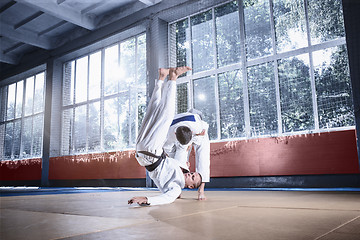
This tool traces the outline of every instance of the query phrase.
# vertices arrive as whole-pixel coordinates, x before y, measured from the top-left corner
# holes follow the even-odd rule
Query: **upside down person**
[[[178,67],[176,68],[165,69],[163,68],[159,69],[159,78],[156,82],[154,90],[148,106],[147,111],[145,116],[137,138],[136,151],[136,158],[139,164],[147,169],[149,176],[154,182],[162,194],[157,196],[151,197],[141,196],[132,198],[128,200],[128,204],[137,203],[140,205],[153,205],[168,204],[174,202],[180,195],[183,188],[198,188],[202,182],[200,174],[196,173],[184,172],[177,161],[167,156],[163,149],[164,144],[166,140],[167,134],[175,114],[176,80],[180,75],[190,70],[190,67]],[[164,81],[168,75],[168,81]]]

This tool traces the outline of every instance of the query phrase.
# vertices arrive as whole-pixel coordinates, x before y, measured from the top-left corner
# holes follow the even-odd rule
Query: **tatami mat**
[[[286,240],[299,239],[346,239],[353,240],[360,239],[360,192],[354,191],[279,191],[209,190],[205,192],[209,200],[203,201],[196,200],[196,191],[183,191],[182,198],[169,205],[142,207],[127,204],[127,200],[133,196],[152,196],[159,193],[154,189],[93,188],[77,189],[18,189],[2,189],[1,206],[1,220],[0,239],[4,240],[21,239],[157,239],[224,239],[282,239]]]

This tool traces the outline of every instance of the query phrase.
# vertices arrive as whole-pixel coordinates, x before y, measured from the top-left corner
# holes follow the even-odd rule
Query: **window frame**
[[[125,33],[123,37],[118,36],[122,34],[117,34],[109,38],[96,43],[85,49],[81,49],[67,56],[60,59],[61,67],[61,100],[60,107],[61,111],[60,124],[60,147],[59,152],[60,156],[99,153],[113,151],[121,151],[135,148],[135,141],[133,144],[134,146],[129,146],[123,149],[106,149],[104,139],[104,127],[105,129],[104,117],[105,113],[104,108],[105,103],[107,100],[120,98],[126,91],[119,90],[115,93],[105,94],[105,79],[104,75],[105,50],[118,45],[118,65],[121,57],[121,44],[129,40],[134,39],[135,43],[135,65],[138,66],[138,40],[141,36],[145,38],[145,47],[147,44],[147,32],[142,29],[138,31],[132,31],[129,33]],[[89,111],[89,105],[94,103],[99,103],[100,105],[99,115],[100,127],[100,145],[98,150],[90,150],[89,147],[89,138],[88,138],[90,130],[88,125]],[[75,109],[82,106],[86,106],[86,146],[84,152],[79,152],[75,150],[75,136],[74,125],[76,116],[75,115]],[[100,52],[101,63],[100,97],[89,99],[90,89],[89,75],[90,55]],[[86,56],[88,60],[87,65],[87,96],[85,101],[75,102],[76,86],[76,61]],[[66,105],[63,103],[64,97],[64,90],[65,64],[71,62],[74,61],[74,86],[72,103]],[[64,128],[63,113],[67,110],[72,111],[72,123],[70,127],[71,136],[71,140],[69,140],[71,147],[69,147],[68,152],[64,152],[63,143],[64,136],[63,129]],[[142,91],[147,96],[147,86],[140,88],[136,88],[137,92]],[[147,60],[147,48],[145,48],[145,63]],[[136,111],[136,123],[138,120],[138,111]],[[136,128],[134,135],[137,136],[138,128]],[[138,74],[135,70],[135,77],[136,79]],[[127,126],[130,130],[131,125]],[[136,104],[138,108],[140,105]],[[130,99],[130,94],[128,94]]]
[[[0,160],[10,161],[17,160],[31,159],[38,158],[42,158],[43,148],[43,142],[44,120],[45,110],[46,74],[46,66],[47,65],[43,64],[26,71],[8,78],[2,81],[0,88],[1,93],[0,96],[1,100],[0,117],[0,143],[2,143],[0,147]],[[20,122],[20,128],[19,139],[20,143],[19,152],[19,156],[17,157],[14,156],[15,147],[14,146],[14,140],[12,140],[11,147],[11,154],[10,159],[6,159],[5,152],[5,143],[6,125],[13,123],[12,135],[14,138],[15,134],[15,126],[16,122]],[[43,81],[44,79],[43,91],[42,110],[34,113],[34,102],[36,91],[36,76],[40,74],[44,75]],[[34,117],[42,116],[43,121],[42,122],[41,131],[40,138],[41,136],[40,153],[38,154],[34,153]],[[32,95],[32,110],[31,114],[25,114],[26,88],[26,83],[27,79],[34,77],[34,83]],[[30,153],[28,156],[23,152],[24,148],[23,141],[25,132],[24,131],[24,125],[26,119],[31,119],[31,127],[32,125],[31,134],[31,138]],[[15,89],[15,101],[14,103],[15,107],[14,111],[13,118],[9,119],[7,118],[8,98],[8,90],[10,85],[16,84]],[[21,109],[21,115],[17,117],[16,111],[17,99],[18,101],[17,92],[17,84],[23,80],[23,86],[21,100],[22,98]]]
[[[212,141],[221,141],[249,139],[253,138],[276,137],[315,133],[334,131],[341,131],[351,129],[355,129],[355,126],[347,126],[328,128],[320,128],[319,123],[319,114],[314,73],[313,52],[327,49],[344,45],[346,46],[346,37],[342,37],[313,44],[311,42],[309,11],[308,0],[303,0],[305,10],[306,30],[308,45],[309,46],[278,53],[276,44],[273,0],[269,0],[271,33],[271,37],[273,52],[272,54],[255,58],[248,58],[246,54],[246,48],[244,10],[243,0],[236,0],[238,4],[238,11],[240,22],[240,32],[241,54],[239,62],[219,67],[217,63],[217,45],[216,34],[212,35],[214,57],[214,68],[207,70],[193,73],[191,70],[186,76],[182,76],[177,80],[177,84],[187,84],[188,88],[188,108],[194,108],[194,98],[193,94],[194,90],[193,81],[206,77],[215,76],[216,92],[215,92],[217,108],[217,130],[218,134],[216,139],[212,139]],[[309,73],[310,77],[311,91],[314,121],[314,128],[307,130],[287,132],[283,131],[282,123],[280,93],[280,87],[278,69],[278,60],[301,55],[306,53],[309,57],[310,65]],[[252,136],[250,122],[250,113],[247,68],[267,63],[273,63],[274,67],[274,71],[276,95],[277,118],[278,130],[276,134],[267,134],[256,136]],[[219,74],[233,71],[238,70],[242,71],[243,94],[245,125],[245,137],[240,137],[225,139],[221,139],[221,130],[219,106],[218,78]],[[216,32],[216,20],[214,16],[215,8],[229,4],[235,0],[225,1],[203,8],[190,14],[168,22],[168,61],[170,66],[176,66],[176,51],[172,49],[178,44],[171,39],[176,39],[176,35],[172,33],[172,25],[183,20],[187,20],[190,39],[190,47],[187,51],[189,61],[187,65],[192,66],[192,52],[191,17],[204,13],[211,10],[213,18],[211,19],[213,28],[213,32]]]

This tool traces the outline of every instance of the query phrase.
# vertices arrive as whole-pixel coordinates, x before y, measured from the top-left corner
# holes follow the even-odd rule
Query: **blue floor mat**
[[[0,197],[20,196],[35,195],[41,195],[64,194],[69,194],[90,193],[109,192],[132,191],[157,191],[157,188],[142,188],[120,187],[76,187],[68,188],[30,187],[0,187]],[[291,191],[328,192],[360,192],[360,188],[206,188],[205,191]],[[183,191],[197,191],[195,190],[185,189]]]

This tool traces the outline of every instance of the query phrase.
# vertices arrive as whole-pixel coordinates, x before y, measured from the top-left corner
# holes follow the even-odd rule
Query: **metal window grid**
[[[276,100],[278,124],[278,132],[275,136],[284,136],[288,135],[309,133],[316,132],[329,131],[329,129],[319,129],[319,119],[313,61],[312,52],[346,44],[345,37],[339,37],[339,38],[312,45],[311,41],[308,11],[308,0],[304,0],[306,25],[308,46],[284,52],[278,53],[275,38],[275,32],[274,13],[273,8],[274,4],[273,0],[269,0],[270,12],[270,20],[273,54],[252,59],[247,59],[246,54],[244,16],[244,8],[243,0],[238,0],[240,23],[240,34],[241,52],[240,61],[226,66],[218,67],[216,60],[217,59],[216,34],[213,34],[213,51],[215,54],[215,68],[213,69],[194,73],[191,71],[185,76],[178,79],[178,84],[188,83],[189,91],[188,98],[189,108],[193,107],[193,81],[207,76],[216,75],[216,86],[218,83],[218,74],[239,69],[243,72],[243,86],[245,117],[245,122],[246,138],[250,138],[251,132],[249,109],[249,100],[247,84],[247,68],[253,66],[271,62],[274,64],[274,71],[276,94]],[[278,68],[277,60],[290,57],[296,56],[304,53],[309,54],[310,62],[310,71],[311,91],[314,120],[314,124],[315,128],[310,130],[287,133],[283,131],[282,125],[280,91]],[[169,37],[168,41],[170,65],[176,62],[174,51],[176,44],[172,41],[176,40],[176,33],[173,25],[180,21],[187,19],[189,23],[189,30],[191,34],[191,23],[190,18],[197,15],[205,12],[211,10],[213,15],[213,32],[216,33],[216,27],[214,14],[215,8],[229,3],[234,1],[229,1],[211,7],[211,8],[201,10],[201,11],[169,23],[168,28]],[[217,91],[217,126],[218,138],[213,140],[221,141],[220,126],[220,119],[218,93]],[[338,127],[331,130],[341,130],[355,127],[351,126],[349,127]],[[192,66],[191,59],[188,65]],[[190,42],[192,41],[192,37],[190,33]],[[190,55],[193,51],[190,49]],[[215,88],[218,90],[218,86]]]
[[[77,71],[76,60],[84,57],[84,55],[68,61],[63,64],[63,73],[65,73],[65,64],[73,61],[75,62],[73,98],[73,102],[70,104],[62,106],[62,113],[69,111],[73,111],[70,122],[71,125],[68,131],[71,133],[70,146],[69,151],[63,142],[65,137],[63,130],[64,126],[61,127],[62,131],[61,144],[60,148],[61,150],[60,155],[68,155],[79,154],[75,148],[75,142],[76,134],[74,130],[75,114],[75,108],[86,105],[86,137],[86,149],[83,153],[98,152],[98,151],[89,151],[89,138],[88,138],[90,129],[89,122],[89,105],[93,103],[100,102],[100,145],[99,152],[100,152],[109,151],[105,149],[104,134],[104,126],[105,128],[104,115],[104,104],[106,100],[119,98],[124,93],[128,91],[120,90],[115,93],[105,95],[105,55],[105,49],[109,48],[116,45],[118,46],[117,64],[120,66],[120,60],[121,53],[120,44],[135,38],[135,66],[138,66],[138,57],[137,59],[139,37],[143,36],[145,32],[123,40],[105,47],[97,49],[85,55],[89,59],[91,54],[101,51],[101,78],[100,97],[92,99],[89,99],[89,95],[90,91],[89,86],[89,67],[90,62],[88,59],[87,76],[87,98],[85,102],[76,103],[76,69]],[[134,139],[133,136],[137,136],[138,128],[136,127],[133,132],[130,125],[135,121],[135,126],[138,126],[138,110],[135,113],[134,119],[129,118],[128,123],[129,124],[128,128],[129,140]],[[129,103],[128,107],[129,115],[131,114],[131,94],[128,94],[129,98]],[[135,143],[130,141],[130,145],[125,149],[111,149],[114,150],[125,150],[132,147]],[[139,91],[144,89],[139,89],[132,87],[135,91],[137,97]],[[134,78],[137,82],[138,74],[136,70]],[[64,89],[64,77],[63,78],[63,82],[62,86]],[[60,124],[64,124],[63,119]],[[64,101],[64,95],[61,100]],[[138,103],[136,98],[136,107]]]

